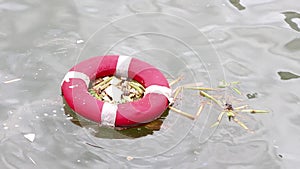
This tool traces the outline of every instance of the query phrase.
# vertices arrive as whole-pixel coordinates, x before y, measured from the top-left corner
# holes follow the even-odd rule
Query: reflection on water
[[[284,20],[288,23],[291,28],[299,32],[300,32],[300,29],[297,23],[298,22],[292,21],[295,19],[300,19],[300,14],[296,12],[289,11],[287,12],[283,12],[283,14],[284,14],[286,18]]]
[[[229,0],[229,2],[239,10],[243,10],[246,9],[240,2],[240,0]]]
[[[262,1],[238,0],[220,1],[196,0],[154,1],[139,0],[119,1],[103,1],[91,0],[87,1],[71,0],[62,1],[56,0],[49,1],[29,0],[20,1],[2,0],[0,4],[0,117],[1,126],[0,131],[0,165],[4,168],[59,168],[224,168],[296,168],[300,165],[299,142],[300,137],[299,110],[300,101],[299,76],[300,51],[299,34],[299,4],[294,1],[286,1],[266,0]],[[144,128],[120,131],[100,128],[91,123],[91,130],[77,126],[64,113],[64,106],[60,94],[60,83],[65,73],[79,61],[95,55],[102,55],[106,52],[133,55],[154,65],[162,70],[166,76],[172,77],[185,76],[182,84],[201,81],[207,87],[221,80],[242,82],[241,88],[247,103],[253,107],[268,109],[271,113],[261,116],[245,116],[245,121],[253,125],[254,133],[249,133],[225,120],[216,128],[209,128],[216,119],[219,113],[213,106],[207,105],[199,118],[195,122],[170,112],[163,120]],[[177,107],[188,112],[197,112],[199,97],[191,92],[185,92]],[[146,14],[136,14],[139,12],[149,12]]]
[[[94,122],[89,121],[83,118],[78,115],[66,104],[65,103],[64,109],[65,113],[69,118],[71,122],[77,125],[86,129],[90,132],[90,134],[94,136],[94,137],[112,139],[129,139],[143,137],[148,135],[152,135],[155,131],[159,131],[160,130],[164,120],[168,116],[169,112],[169,110],[167,110],[157,119],[151,122],[134,127],[128,128],[114,128],[116,129],[106,127],[104,126],[100,126]]]
[[[296,38],[292,40],[285,45],[285,48],[293,52],[296,52],[300,50],[300,38]]]
[[[296,78],[300,78],[300,76],[292,73],[290,72],[285,72],[282,71],[278,72],[279,77],[280,75],[281,80],[288,80]]]

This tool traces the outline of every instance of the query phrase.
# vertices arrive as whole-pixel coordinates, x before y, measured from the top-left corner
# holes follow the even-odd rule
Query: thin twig
[[[192,120],[194,120],[196,118],[192,115],[187,113],[175,108],[171,106],[169,106],[169,109],[179,114],[191,119]]]
[[[84,143],[86,144],[93,147],[103,149],[103,147],[96,145],[86,142]]]
[[[112,79],[114,77],[110,76],[112,77],[107,77],[106,79],[102,81],[98,84],[93,87],[94,88],[98,90],[100,87],[102,91],[104,87],[103,87],[106,83],[106,86],[110,84],[109,83]]]
[[[182,80],[183,76],[179,76],[178,78],[169,83],[169,86],[171,86],[175,84],[181,80]]]
[[[174,102],[176,100],[179,94],[183,89],[183,87],[179,87],[175,89],[175,92],[173,98]]]
[[[239,89],[238,89],[235,87],[231,87],[233,91],[235,91],[237,94],[242,95],[242,94]]]
[[[244,105],[242,106],[240,106],[233,109],[235,110],[240,110],[248,107],[248,105]]]
[[[246,130],[250,130],[249,129],[244,123],[240,121],[236,118],[233,118],[234,121]]]
[[[241,112],[250,113],[267,113],[269,112],[265,110],[261,110],[249,109],[243,109],[245,110],[241,110]]]
[[[215,127],[215,126],[219,125],[223,117],[226,112],[224,111],[222,111],[219,115],[217,119],[217,123],[216,121],[215,123],[211,125],[211,127]]]
[[[196,117],[199,117],[204,107],[204,103],[202,103],[199,108],[196,114]]]
[[[184,88],[188,89],[197,90],[201,90],[212,91],[217,89],[204,87],[194,86],[185,86]]]
[[[137,91],[138,93],[143,94],[145,90],[143,86],[136,82],[131,81],[130,83],[129,81],[129,85]]]
[[[220,101],[216,99],[212,96],[203,91],[200,91],[200,95],[209,99],[213,101],[217,104],[222,108],[223,108],[223,106],[221,102]]]

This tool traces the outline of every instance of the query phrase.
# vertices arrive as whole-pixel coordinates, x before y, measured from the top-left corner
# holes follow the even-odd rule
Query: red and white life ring
[[[171,91],[168,82],[162,73],[157,69],[151,65],[138,59],[126,56],[110,55],[105,56],[100,56],[91,58],[80,63],[71,68],[65,76],[61,85],[62,94],[65,100],[70,107],[72,109],[83,117],[101,124],[101,125],[121,127],[128,126],[132,126],[149,122],[159,117],[166,109],[171,99]],[[88,89],[90,81],[100,77],[110,76],[113,75],[124,77],[128,77],[137,81],[145,87],[144,97],[135,101],[122,104],[112,104],[98,100],[89,94]]]

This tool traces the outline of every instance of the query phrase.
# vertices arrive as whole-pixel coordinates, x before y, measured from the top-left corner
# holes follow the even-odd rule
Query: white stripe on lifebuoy
[[[118,106],[116,104],[112,104],[107,102],[104,102],[102,109],[101,118],[101,123],[99,124],[106,126],[114,127],[115,126],[115,122],[117,113]]]
[[[170,103],[173,103],[173,98],[171,96],[172,94],[172,90],[170,88],[163,86],[156,85],[152,85],[148,87],[145,90],[144,95],[147,95],[149,93],[155,93],[164,95],[168,99]]]
[[[73,71],[69,71],[65,76],[62,81],[61,84],[62,87],[63,82],[70,82],[70,78],[73,78],[82,79],[85,83],[88,89],[90,81],[90,80],[89,76],[81,72]]]
[[[128,75],[128,72],[129,66],[131,62],[132,57],[121,55],[120,55],[118,59],[117,65],[116,67],[116,71],[115,75],[122,77],[126,77],[127,79]]]

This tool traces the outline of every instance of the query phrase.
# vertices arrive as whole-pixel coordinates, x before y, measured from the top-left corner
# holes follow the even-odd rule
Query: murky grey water
[[[251,0],[205,1],[190,0],[160,1],[130,0],[125,2],[113,1],[69,1],[28,1],[15,1],[1,0],[0,5],[0,89],[1,107],[0,120],[1,124],[0,131],[1,168],[229,168],[297,168],[300,164],[300,117],[299,113],[300,101],[299,77],[300,73],[300,6],[294,1],[279,1],[273,0],[255,1]],[[60,82],[69,68],[80,61],[95,55],[103,55],[108,53],[114,53],[130,55],[155,65],[171,80],[183,74],[184,79],[180,84],[202,81],[205,86],[216,86],[217,82],[224,79],[228,81],[242,81],[240,88],[244,94],[243,101],[255,108],[268,109],[271,113],[263,115],[248,115],[245,119],[255,133],[250,133],[224,119],[218,128],[208,127],[217,119],[218,113],[213,107],[206,106],[199,119],[194,121],[170,112],[159,131],[154,131],[153,135],[133,139],[129,136],[110,130],[111,137],[124,139],[108,139],[94,136],[91,131],[73,124],[65,114],[63,102],[60,93]],[[197,111],[200,101],[194,92],[185,92],[182,100],[177,103],[177,107],[192,113]],[[258,93],[254,99],[247,99],[246,94]],[[33,141],[27,139],[31,136],[35,136]]]

